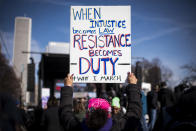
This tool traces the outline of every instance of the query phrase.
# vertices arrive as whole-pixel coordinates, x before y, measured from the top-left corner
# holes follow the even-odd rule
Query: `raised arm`
[[[69,73],[66,78],[64,80],[64,86],[65,87],[61,88],[61,94],[60,103],[60,107],[62,108],[66,107],[66,111],[71,111],[72,113],[73,101],[73,90],[72,86],[73,82],[73,76],[69,76],[71,75]]]
[[[64,128],[64,130],[69,131],[76,130],[80,130],[81,128],[80,123],[74,115],[72,111],[73,103],[73,90],[72,86],[73,82],[73,74],[72,76],[68,74],[68,75],[64,80],[64,87],[62,88],[61,89],[60,107],[60,111],[59,112],[61,120],[61,123]]]
[[[126,92],[128,97],[128,101],[127,114],[125,114],[129,117],[135,117],[136,119],[140,119],[142,114],[142,106],[141,101],[140,90],[138,86],[137,88],[137,80],[134,74],[132,73],[130,74],[128,74],[128,78],[127,79],[129,84],[128,85],[126,88]]]

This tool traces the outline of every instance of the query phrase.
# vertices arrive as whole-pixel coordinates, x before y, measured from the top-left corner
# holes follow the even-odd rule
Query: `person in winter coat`
[[[141,90],[141,95],[142,109],[142,115],[141,120],[140,120],[142,125],[142,129],[143,131],[147,131],[148,129],[147,123],[145,117],[147,114],[147,98],[143,90]]]
[[[158,92],[157,94],[158,90],[158,85],[156,86],[151,90],[153,91],[148,92],[147,97],[148,112],[150,120],[149,118],[149,125],[148,123],[149,131],[151,131],[153,129],[156,121],[157,116],[158,104]]]
[[[194,86],[184,91],[179,100],[176,104],[170,107],[165,108],[161,111],[154,128],[154,131],[195,131],[196,129],[196,90],[196,86]]]
[[[85,120],[81,123],[74,115],[73,111],[72,110],[73,94],[73,90],[72,86],[73,82],[73,76],[68,75],[65,79],[64,85],[66,86],[61,89],[61,97],[60,104],[61,102],[60,108],[61,106],[60,113],[61,121],[64,128],[64,130],[69,131],[73,130],[82,131],[133,131],[131,130],[137,131],[141,130],[140,120],[142,113],[142,109],[140,95],[140,89],[136,86],[137,81],[136,77],[132,74],[128,74],[128,85],[126,88],[126,90],[128,98],[128,105],[126,114],[121,118],[120,118],[118,122],[113,122],[111,116],[111,107],[108,101],[104,99],[100,98],[93,98],[89,100],[88,105],[88,109]]]
[[[42,120],[42,124],[45,131],[63,131],[63,129],[60,123],[59,115],[58,110],[59,110],[58,103],[57,99],[53,96],[54,97],[50,97],[47,103],[47,108],[48,106],[47,111],[46,109],[43,113]]]
[[[82,122],[85,117],[86,110],[85,107],[85,103],[81,101],[83,100],[78,100],[76,99],[73,105],[74,109],[74,113],[76,117],[77,117],[80,122]]]
[[[161,83],[161,88],[158,93],[158,99],[161,105],[161,109],[171,106],[173,106],[175,103],[175,98],[173,92],[169,89],[167,87],[166,83],[164,82]]]
[[[118,121],[123,115],[123,113],[120,106],[120,99],[118,97],[114,97],[112,100],[112,117],[113,121]]]
[[[22,128],[24,128],[24,126],[20,120],[22,119],[20,114],[17,110],[16,103],[18,102],[20,94],[20,82],[15,73],[13,68],[10,66],[8,61],[1,51],[1,43],[0,45],[0,131],[21,131]]]

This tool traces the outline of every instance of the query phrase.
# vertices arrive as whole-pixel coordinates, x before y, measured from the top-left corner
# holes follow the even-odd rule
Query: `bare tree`
[[[146,60],[148,59],[144,59],[144,60],[140,62],[142,66],[143,80],[144,81],[152,84],[152,88],[153,87],[160,84],[161,81],[169,81],[171,78],[173,74],[171,70],[172,69],[170,69],[162,64],[161,60],[157,58],[155,58],[151,61]]]
[[[148,77],[146,78],[147,82],[151,83],[153,88],[154,87],[157,85],[159,85],[162,80],[161,79],[161,70],[159,66],[155,65],[153,65],[148,71]]]
[[[162,73],[162,81],[169,81],[170,79],[173,75],[173,74],[172,70],[167,67],[163,66],[161,67]]]
[[[186,70],[188,75],[185,77],[183,81],[188,83],[192,83],[196,81],[196,64],[194,63],[189,63],[191,64],[187,64],[181,67],[182,69]]]

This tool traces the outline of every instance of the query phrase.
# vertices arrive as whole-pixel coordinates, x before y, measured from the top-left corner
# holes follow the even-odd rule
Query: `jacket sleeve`
[[[65,111],[72,112],[73,102],[73,97],[72,99],[73,95],[73,91],[72,87],[66,86],[62,88],[61,87],[61,92],[60,103],[60,107],[64,109],[63,111]]]
[[[140,89],[136,86],[138,85],[133,84],[129,84],[126,88],[126,89],[128,100],[127,114],[125,114],[129,117],[135,117],[136,119],[140,119],[142,114],[142,109],[141,98]]]
[[[80,128],[80,123],[76,117],[74,115],[72,111],[73,103],[73,91],[72,87],[66,86],[61,89],[60,107],[59,113],[60,115],[61,123],[64,129],[64,130],[68,131],[75,130],[79,130]]]

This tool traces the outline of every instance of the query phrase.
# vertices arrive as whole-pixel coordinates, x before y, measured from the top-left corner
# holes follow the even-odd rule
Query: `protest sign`
[[[124,83],[127,77],[127,73],[131,71],[131,6],[71,6],[70,11],[70,65],[70,73],[74,73],[74,82],[77,83]]]

